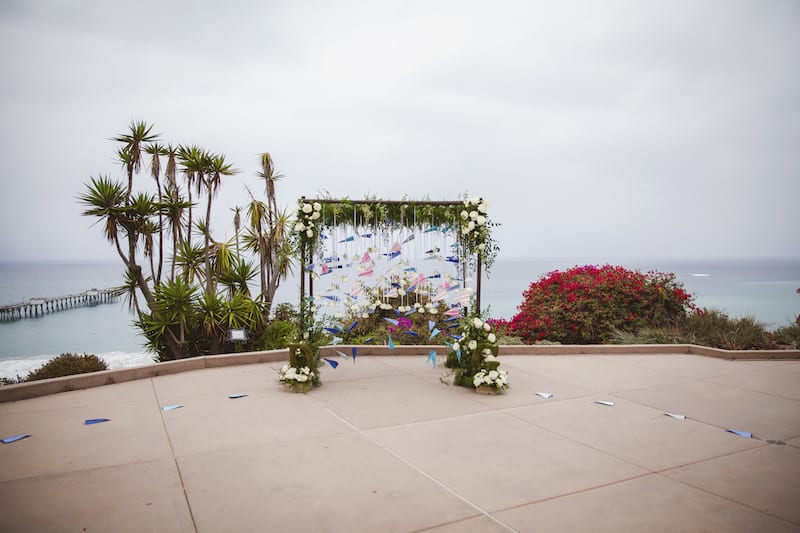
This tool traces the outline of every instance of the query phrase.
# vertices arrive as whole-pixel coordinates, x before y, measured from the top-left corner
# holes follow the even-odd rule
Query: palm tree
[[[167,148],[155,142],[145,145],[145,151],[150,157],[150,163],[151,175],[155,181],[158,194],[158,199],[160,205],[163,201],[162,190],[160,181],[161,165],[160,157],[169,155]],[[159,251],[158,270],[154,273],[155,282],[159,283],[161,279],[164,255],[163,238],[163,217],[161,212],[159,212],[158,232],[159,234]]]
[[[125,264],[130,274],[138,280],[138,286],[149,305],[152,301],[152,293],[136,259],[136,254],[139,238],[146,233],[148,220],[159,208],[152,195],[140,194],[131,199],[125,193],[123,184],[101,177],[91,179],[86,192],[78,196],[79,202],[87,206],[84,215],[97,217],[103,221],[103,232],[106,238],[113,243],[120,257]],[[126,236],[128,243],[128,251],[123,250],[120,239],[121,235]]]
[[[123,161],[128,177],[128,185],[126,195],[126,201],[128,201],[132,192],[133,174],[138,173],[141,167],[142,151],[142,145],[157,139],[160,135],[152,133],[153,125],[149,125],[144,121],[134,121],[129,124],[129,133],[124,133],[112,138],[112,140],[123,143],[123,148],[127,153],[128,156]]]
[[[182,171],[187,182],[187,192],[190,205],[188,213],[188,225],[187,240],[191,241],[193,215],[192,190],[194,186],[199,192],[206,170],[208,156],[205,151],[196,145],[184,146],[183,145],[178,147],[177,158],[182,167]]]
[[[230,209],[234,213],[233,222],[235,230],[236,248],[237,255],[241,254],[240,253],[240,241],[239,234],[240,236],[241,218],[241,207],[237,205]]]
[[[204,183],[207,194],[207,200],[205,224],[205,246],[208,251],[211,244],[210,224],[212,204],[213,199],[217,194],[221,184],[221,180],[222,176],[231,176],[238,172],[231,164],[226,163],[224,154],[217,154],[208,156]],[[213,278],[211,275],[211,267],[210,260],[207,260],[207,275],[206,279],[207,283],[206,291],[212,291],[213,287]]]
[[[168,184],[165,188],[164,200],[161,205],[161,210],[169,225],[172,236],[172,256],[170,277],[174,279],[178,243],[183,240],[184,213],[189,208],[191,204],[183,198],[177,188],[173,189]]]

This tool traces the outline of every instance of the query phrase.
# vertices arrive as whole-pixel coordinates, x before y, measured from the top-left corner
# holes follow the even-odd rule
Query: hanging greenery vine
[[[390,227],[402,227],[410,229],[425,229],[436,225],[442,232],[453,231],[458,233],[458,239],[464,258],[472,260],[479,257],[488,273],[499,251],[499,247],[492,237],[491,229],[497,225],[488,217],[488,202],[482,198],[468,198],[461,201],[402,200],[390,201],[374,198],[359,201],[331,198],[313,199],[299,198],[294,231],[301,253],[308,257],[314,254],[320,244],[320,232],[325,228],[331,228],[343,221],[361,227],[371,226],[381,230]]]

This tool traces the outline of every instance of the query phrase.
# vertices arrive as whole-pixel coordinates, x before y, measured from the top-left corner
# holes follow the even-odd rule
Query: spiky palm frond
[[[123,184],[101,175],[97,178],[90,178],[90,182],[85,184],[87,191],[77,197],[80,203],[88,208],[81,213],[85,216],[92,216],[100,218],[103,223],[103,233],[107,240],[113,242],[117,241],[120,218],[125,217],[125,200],[126,194]]]

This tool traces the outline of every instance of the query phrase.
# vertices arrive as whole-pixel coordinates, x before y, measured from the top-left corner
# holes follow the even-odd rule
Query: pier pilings
[[[0,306],[0,321],[12,321],[27,318],[37,318],[55,312],[80,307],[94,306],[103,303],[110,303],[118,299],[118,292],[113,289],[91,289],[80,293],[50,298],[35,297],[23,302],[4,306]]]

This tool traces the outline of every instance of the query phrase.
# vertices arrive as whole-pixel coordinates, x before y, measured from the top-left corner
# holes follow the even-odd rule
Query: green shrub
[[[772,337],[774,342],[779,345],[786,346],[796,349],[800,348],[800,324],[781,327],[775,330]]]
[[[291,321],[275,319],[267,324],[257,344],[261,350],[270,350],[286,348],[289,343],[293,342],[297,339],[298,329],[295,323]]]
[[[546,340],[569,344],[584,344],[610,342],[616,330],[635,331],[645,327],[661,327],[671,325],[681,320],[692,307],[691,297],[675,279],[675,275],[656,272],[641,273],[616,266],[605,265],[601,267],[589,265],[549,273],[530,285],[529,289],[523,293],[524,301],[510,323],[511,332],[529,343]]]
[[[774,348],[774,343],[764,324],[751,317],[731,318],[722,311],[715,309],[698,309],[686,318],[683,325],[690,342],[697,344],[731,350],[756,350]]]
[[[692,343],[687,334],[681,327],[673,326],[674,327],[656,328],[643,328],[634,332],[618,330],[614,332],[613,342],[617,344],[687,344]]]
[[[52,359],[39,368],[30,372],[24,381],[32,381],[106,370],[108,369],[106,362],[95,355],[64,353]]]

